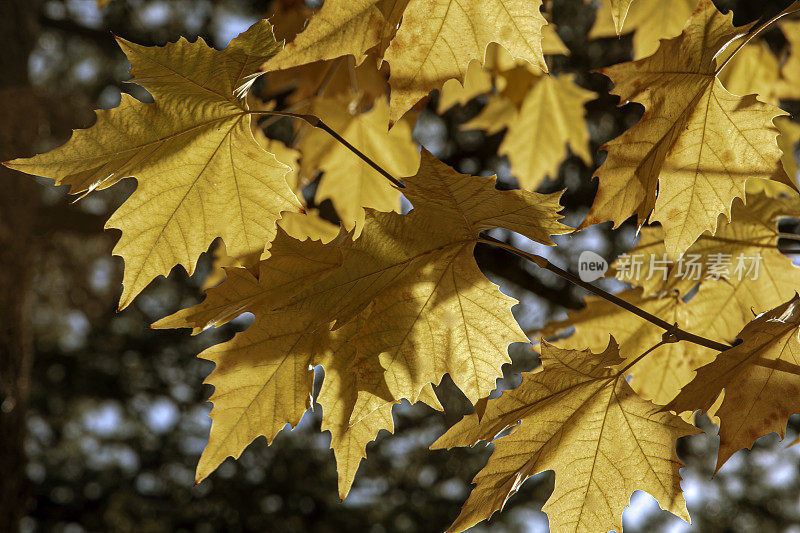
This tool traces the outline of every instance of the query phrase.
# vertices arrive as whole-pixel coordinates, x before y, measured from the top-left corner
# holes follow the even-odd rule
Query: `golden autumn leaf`
[[[590,39],[609,37],[615,37],[621,33],[627,33],[635,31],[633,39],[634,59],[638,59],[649,56],[657,50],[660,40],[674,37],[680,34],[685,24],[698,4],[698,0],[636,0],[632,2],[628,0],[601,0],[600,6],[596,16],[595,22],[588,35]],[[629,6],[624,21],[624,28],[621,22],[617,25],[621,11],[619,7],[627,2]]]
[[[673,263],[667,260],[662,231],[658,227],[645,228],[637,245],[611,267],[609,274],[640,288],[619,293],[620,298],[672,324],[678,324],[683,330],[721,341],[732,342],[740,330],[752,317],[752,313],[764,312],[787,300],[800,284],[800,271],[777,247],[778,239],[777,222],[781,217],[798,215],[796,202],[755,194],[748,196],[747,206],[737,202],[733,211],[733,222],[721,222],[716,235],[704,234],[687,251],[682,260]],[[567,319],[549,324],[541,334],[547,338],[571,327],[576,328],[572,335],[556,342],[559,347],[598,350],[603,349],[609,333],[618,340],[622,357],[631,360],[661,339],[662,329],[600,298],[589,297],[585,308],[569,315]],[[681,387],[690,381],[695,369],[711,361],[717,352],[691,343],[675,343],[662,346],[630,369],[632,387],[645,398],[664,405],[677,395]],[[694,288],[698,292],[685,301]]]
[[[444,82],[440,92],[437,109],[437,113],[441,114],[456,105],[463,105],[472,99],[482,94],[489,93],[493,87],[491,74],[487,71],[481,68],[481,61],[474,60],[469,63],[463,84],[456,79],[450,79]]]
[[[366,51],[378,44],[385,21],[384,17],[378,6],[380,0],[326,0],[318,12],[312,16],[306,28],[280,51],[272,57],[266,58],[262,69],[266,71],[281,70],[347,55],[354,56],[358,65],[366,58]]]
[[[546,343],[542,345],[542,371],[524,374],[520,386],[489,402],[481,420],[474,414],[464,418],[432,445],[433,449],[473,445],[480,441],[493,442],[494,449],[486,465],[472,481],[476,485],[449,532],[462,531],[487,518],[500,509],[527,478],[547,470],[555,470],[555,489],[542,510],[548,515],[551,531],[595,531],[622,530],[622,513],[634,491],[643,490],[654,496],[665,509],[688,521],[688,516],[680,487],[679,462],[675,449],[676,439],[700,432],[676,416],[658,411],[657,406],[638,397],[625,381],[624,372],[610,367],[622,363],[613,337],[604,353],[560,349]],[[496,437],[509,427],[508,435]]]
[[[473,248],[480,232],[497,226],[511,230],[548,245],[550,235],[570,230],[558,222],[558,196],[494,189],[494,179],[460,175],[425,152],[418,175],[406,179],[404,192],[415,208],[407,215],[369,211],[360,238],[344,233],[330,244],[292,239],[280,229],[256,277],[244,269],[228,269],[228,281],[210,291],[203,303],[156,322],[155,328],[192,327],[195,333],[230,320],[247,311],[257,315],[254,324],[230,341],[213,347],[199,355],[218,363],[207,382],[214,385],[211,439],[198,467],[198,479],[203,479],[228,456],[237,457],[248,443],[261,434],[270,440],[287,423],[295,425],[308,405],[311,383],[309,365],[324,364],[339,345],[319,341],[361,319],[364,324],[346,340],[357,348],[358,365],[344,369],[358,374],[359,389],[349,414],[349,425],[361,424],[376,411],[403,398],[418,402],[424,388],[448,374],[473,403],[489,394],[508,359],[508,344],[527,341],[509,310],[516,301],[504,295],[482,275],[473,257]],[[359,449],[340,452],[351,458],[363,452],[358,438]],[[343,379],[342,371],[330,375]]]
[[[800,99],[800,20],[788,20],[781,23],[780,27],[789,44],[789,57],[783,64],[781,68],[781,78],[776,88],[779,97],[783,99],[796,100]]]
[[[263,64],[264,71],[280,70],[348,55],[354,56],[358,65],[363,61],[368,50],[376,48],[378,53],[391,66],[390,79],[391,88],[390,117],[393,123],[433,89],[440,89],[447,80],[454,78],[463,83],[471,60],[484,61],[488,44],[495,42],[506,48],[514,58],[524,59],[534,66],[546,71],[542,48],[543,28],[547,23],[540,12],[541,0],[469,0],[465,2],[454,0],[438,0],[432,3],[427,0],[360,0],[356,1],[330,0],[310,20],[307,28],[279,53]],[[550,32],[547,45],[549,49],[561,53],[563,44]],[[465,38],[464,31],[467,27],[471,29],[471,37]]]
[[[364,324],[363,316],[341,328],[328,334],[337,341],[328,349],[324,351],[325,355],[319,362],[325,370],[325,377],[317,400],[323,411],[322,431],[329,431],[331,435],[331,446],[335,455],[337,466],[340,498],[344,500],[350,489],[361,460],[366,457],[366,445],[374,439],[380,430],[393,431],[392,407],[397,402],[377,397],[374,403],[379,406],[370,412],[358,417],[358,421],[350,421],[360,396],[366,391],[379,390],[383,369],[370,367],[375,361],[359,355],[355,346],[347,341]],[[443,410],[430,384],[426,384],[418,400],[438,410]],[[327,338],[324,342],[331,343]]]
[[[479,114],[461,125],[461,129],[465,130],[474,129],[480,129],[486,131],[487,135],[492,135],[506,128],[515,120],[518,115],[518,111],[514,105],[510,100],[499,94],[492,94],[489,97],[486,105]]]
[[[556,30],[556,26],[552,23],[548,22],[548,24],[542,28],[542,50],[544,55],[569,55],[570,53],[568,48],[561,39]]]
[[[609,0],[612,18],[617,36],[620,35],[631,4],[633,0]]]
[[[541,334],[544,338],[553,336],[571,327],[575,328],[571,336],[555,341],[556,346],[566,349],[600,351],[607,345],[609,333],[618,341],[620,354],[626,361],[631,362],[646,350],[660,341],[663,334],[663,329],[600,298],[590,296],[586,301],[586,307],[570,314],[565,320],[548,324]],[[711,361],[717,352],[701,346],[683,342],[665,344],[631,367],[628,372],[632,377],[630,384],[639,396],[663,406],[676,396],[682,387],[691,380],[695,369]],[[644,295],[642,289],[631,289],[618,294],[620,298],[658,317],[696,334],[702,334],[706,316],[695,311],[690,302],[685,304],[677,294],[668,294],[663,297]]]
[[[778,140],[779,146],[783,153],[782,162],[785,171],[791,180],[797,185],[800,179],[799,175],[797,158],[795,152],[798,143],[800,143],[800,124],[787,117],[782,117],[775,121],[780,133]]]
[[[791,300],[759,316],[744,327],[738,336],[743,342],[717,355],[714,361],[698,369],[694,378],[665,409],[678,412],[709,409],[724,390],[724,398],[716,413],[720,420],[720,445],[717,463],[717,470],[738,450],[751,447],[758,438],[773,431],[784,437],[788,417],[797,412],[797,400],[800,390],[800,299],[796,294]]]
[[[474,59],[483,60],[489,42],[497,42],[509,51],[514,58],[520,58],[547,72],[542,50],[542,28],[547,23],[540,12],[541,0],[469,0],[462,2],[454,0],[410,0],[404,14],[402,23],[384,56],[390,67],[391,100],[390,105],[390,117],[394,122],[431,90],[440,88],[447,79],[455,78],[463,82],[470,61]],[[468,38],[464,35],[465,27],[471,29]]]
[[[278,225],[290,236],[298,240],[317,240],[325,244],[334,240],[340,232],[340,227],[321,217],[316,209],[306,209],[304,213],[284,212],[282,218],[278,221]],[[262,257],[269,256],[268,251]]]
[[[68,184],[73,195],[109,187],[125,177],[137,178],[137,190],[111,217],[105,226],[122,230],[122,236],[113,251],[126,261],[120,307],[124,308],[155,276],[168,274],[173,266],[182,265],[191,273],[198,257],[218,236],[223,238],[229,254],[235,257],[257,257],[275,233],[275,223],[281,212],[299,210],[300,204],[284,178],[289,169],[254,141],[245,95],[262,62],[281,48],[273,39],[270,25],[264,21],[257,23],[219,52],[199,40],[193,44],[183,39],[163,47],[142,47],[120,39],[119,43],[131,63],[135,82],[146,88],[156,100],[154,104],[144,104],[123,93],[121,106],[110,111],[98,111],[97,124],[86,130],[77,130],[66,144],[48,153],[5,163],[13,169],[54,179],[57,184]]]
[[[729,216],[733,199],[744,197],[746,181],[759,179],[790,183],[780,163],[781,153],[776,141],[778,131],[772,120],[785,113],[776,107],[760,102],[752,95],[742,97],[731,94],[720,84],[715,56],[748,28],[733,28],[731,22],[732,14],[722,15],[710,0],[702,0],[682,35],[662,43],[655,55],[642,60],[610,67],[603,72],[615,82],[614,92],[623,102],[634,101],[644,105],[645,112],[640,122],[603,147],[609,155],[596,174],[599,180],[598,192],[583,227],[612,219],[616,226],[635,213],[641,226],[647,218],[664,226],[666,251],[674,258],[686,250],[703,232],[716,230],[718,215]]]
[[[725,88],[731,93],[741,95],[756,94],[762,102],[777,105],[778,101],[777,93],[779,74],[779,67],[778,60],[770,50],[767,44],[762,41],[757,44],[748,44],[741,49],[726,68],[720,72],[719,78]]]
[[[508,156],[512,173],[519,181],[521,188],[535,190],[547,176],[557,177],[559,164],[567,157],[566,145],[589,166],[593,162],[589,146],[589,133],[586,125],[584,105],[596,97],[596,93],[583,89],[574,82],[574,76],[567,74],[559,76],[541,76],[529,91],[516,118],[509,122],[508,130],[498,151]]]
[[[594,99],[597,93],[583,89],[575,83],[573,75],[548,76],[535,71],[529,64],[514,60],[507,52],[498,46],[490,46],[487,61],[497,72],[498,93],[490,95],[486,106],[476,117],[461,125],[462,129],[484,129],[490,134],[509,128],[497,152],[509,157],[512,173],[518,180],[523,189],[535,190],[547,176],[556,177],[560,163],[567,157],[567,146],[588,165],[593,161],[589,146],[589,135],[585,120],[585,103]]]
[[[309,174],[316,169],[323,171],[315,196],[317,203],[330,198],[345,229],[362,228],[364,221],[364,208],[370,208],[380,211],[400,211],[400,193],[384,177],[324,131],[312,129],[305,136],[301,145],[304,172]],[[339,99],[316,99],[313,109],[313,113],[392,175],[399,178],[415,174],[419,165],[419,151],[412,138],[410,125],[403,121],[399,122],[389,131],[389,107],[385,99],[376,100],[372,109],[364,113],[359,113],[348,108],[347,102]]]

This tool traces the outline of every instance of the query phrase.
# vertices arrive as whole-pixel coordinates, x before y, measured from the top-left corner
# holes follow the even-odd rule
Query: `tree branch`
[[[479,264],[489,272],[504,279],[511,283],[529,291],[558,307],[574,310],[584,307],[582,301],[570,291],[564,290],[564,286],[558,287],[549,286],[532,274],[521,268],[521,262],[513,262],[505,260],[506,256],[501,248],[491,245],[477,247],[476,254]]]
[[[503,248],[514,254],[531,261],[541,268],[549,271],[576,285],[581,287],[606,300],[648,321],[670,333],[678,340],[683,340],[719,351],[726,351],[730,346],[684,331],[675,324],[671,324],[662,319],[643,310],[608,292],[582,280],[578,277],[554,265],[544,258],[518,249],[512,245],[482,233],[478,241]]]
[[[544,258],[518,249],[514,246],[482,233],[476,242],[497,246],[528,260],[570,282],[589,291],[614,304],[644,319],[665,330],[676,341],[683,340],[719,351],[726,351],[730,346],[682,330],[676,324],[672,324],[635,306],[608,292],[582,280],[578,277],[554,265]],[[316,116],[308,114],[299,114],[276,111],[255,111],[251,114],[261,114],[279,116],[303,120],[312,126],[322,129],[347,148],[396,186],[402,189],[405,185],[347,141]]]

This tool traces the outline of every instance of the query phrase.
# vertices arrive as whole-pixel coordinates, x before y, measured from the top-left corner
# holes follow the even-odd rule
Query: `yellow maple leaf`
[[[588,297],[585,308],[570,314],[565,320],[548,324],[541,334],[544,338],[553,336],[571,327],[575,328],[572,335],[554,342],[558,347],[568,349],[588,349],[592,351],[602,350],[607,344],[609,333],[619,342],[620,355],[630,363],[646,350],[660,341],[663,334],[663,329],[601,298]],[[628,372],[632,377],[630,384],[641,397],[663,406],[676,396],[682,387],[691,380],[695,369],[711,361],[718,352],[690,343],[682,342],[665,344],[631,367]],[[623,291],[617,296],[647,312],[693,333],[702,335],[707,316],[693,311],[691,303],[685,304],[677,294],[669,294],[662,296],[645,296],[640,288]]]
[[[432,445],[434,449],[473,445],[482,440],[494,443],[494,449],[486,465],[474,478],[475,487],[448,532],[462,531],[489,517],[503,506],[527,478],[547,470],[555,470],[555,489],[542,510],[548,514],[551,531],[621,531],[622,513],[634,491],[643,490],[655,497],[665,509],[688,521],[688,516],[680,487],[679,462],[675,449],[676,438],[700,432],[676,416],[658,411],[655,405],[638,397],[625,380],[624,373],[609,367],[622,364],[613,337],[604,353],[559,349],[544,342],[542,346],[543,371],[524,374],[520,386],[489,402],[481,420],[474,414],[464,418]],[[497,438],[498,434],[509,428],[510,434]]]
[[[359,355],[355,346],[346,341],[363,326],[364,318],[364,314],[356,320],[328,334],[339,342],[331,343],[329,339],[316,339],[329,346],[320,351],[325,354],[318,362],[325,370],[325,376],[317,400],[323,411],[322,430],[331,432],[331,447],[336,458],[340,498],[344,500],[350,489],[357,470],[366,453],[365,447],[382,430],[393,432],[392,408],[396,402],[389,396],[388,400],[374,393],[379,391],[389,395],[382,383],[383,372],[373,359]],[[364,393],[375,398],[376,409],[357,417],[357,421],[351,421],[359,399]],[[438,410],[443,410],[430,384],[426,384],[418,400]]]
[[[520,58],[547,72],[542,50],[542,28],[547,23],[540,12],[541,0],[470,0],[462,2],[454,0],[411,0],[404,13],[402,23],[384,56],[390,67],[390,84],[391,88],[390,117],[394,122],[431,90],[440,88],[447,79],[455,78],[463,82],[470,60],[484,60],[489,42],[497,42],[509,51],[514,58]],[[465,28],[469,28],[469,36],[465,35]]]
[[[122,236],[113,251],[126,261],[120,307],[124,308],[155,276],[168,274],[173,266],[181,264],[191,273],[201,252],[205,251],[216,237],[222,237],[231,256],[258,256],[275,233],[275,222],[282,210],[299,210],[300,204],[286,182],[288,168],[259,146],[252,135],[248,110],[244,96],[262,61],[279,51],[268,23],[263,20],[235,39],[223,52],[212,49],[201,40],[191,43],[183,39],[163,47],[149,48],[118,40],[131,63],[135,82],[145,87],[154,96],[155,104],[144,104],[123,93],[121,106],[111,111],[99,111],[96,124],[89,129],[76,131],[68,143],[48,153],[7,163],[8,167],[54,179],[57,184],[68,184],[73,194],[109,187],[124,177],[136,177],[138,185],[136,191],[110,218],[106,227],[122,230]]]
[[[725,88],[732,93],[740,95],[756,94],[761,101],[775,105],[779,102],[777,93],[779,74],[779,66],[778,61],[765,42],[760,42],[756,44],[748,44],[741,49],[726,68],[720,72],[719,78]]]
[[[495,70],[499,92],[489,96],[487,104],[477,116],[462,125],[462,129],[483,129],[492,134],[509,128],[497,152],[508,156],[512,173],[518,180],[523,189],[535,190],[546,176],[556,177],[560,163],[567,157],[566,145],[588,165],[593,161],[589,146],[589,136],[585,121],[584,104],[596,97],[596,93],[583,89],[575,83],[573,75],[548,76],[543,74],[526,62],[513,59],[511,55],[500,46],[493,44],[487,50],[486,68]],[[450,80],[445,85],[452,84],[458,85],[458,81]]]
[[[665,409],[679,412],[709,409],[724,390],[724,398],[717,411],[720,422],[720,445],[717,464],[717,470],[738,450],[751,447],[758,438],[773,431],[784,437],[788,418],[797,411],[796,400],[800,391],[800,298],[796,295],[791,300],[759,316],[744,327],[737,337],[743,341],[736,346],[720,353],[714,361],[698,369],[694,378]]]
[[[553,23],[549,22],[542,30],[542,50],[544,55],[569,55],[570,53],[568,48],[561,39],[556,30],[556,27]]]
[[[628,264],[623,270],[620,259],[611,266],[610,274],[639,288],[618,294],[622,299],[684,330],[720,341],[732,342],[741,328],[757,313],[770,309],[789,298],[800,284],[800,271],[777,247],[778,240],[777,221],[784,216],[797,216],[796,202],[754,194],[748,196],[748,205],[737,203],[733,211],[733,222],[721,222],[716,235],[704,234],[687,250],[682,263],[658,263],[666,258],[662,231],[658,227],[645,228],[638,243],[626,257]],[[549,324],[541,334],[548,337],[574,326],[575,332],[567,338],[557,341],[558,347],[603,349],[609,333],[619,341],[621,355],[629,361],[661,339],[662,329],[600,298],[590,297],[584,309],[570,314],[565,320]],[[711,361],[717,352],[694,344],[683,342],[661,346],[630,369],[633,389],[645,398],[662,405],[670,401],[693,376],[695,369]],[[640,267],[632,267],[630,263],[638,257]],[[716,263],[720,268],[716,271],[710,266]],[[696,289],[696,294],[684,301]],[[690,261],[698,268],[688,266]]]
[[[345,229],[362,228],[364,221],[364,207],[384,211],[400,211],[400,196],[398,191],[378,172],[325,132],[312,129],[306,135],[301,145],[304,171],[309,174],[312,169],[318,169],[324,172],[317,189],[315,198],[318,203],[330,198]],[[346,101],[335,99],[317,99],[314,104],[313,113],[392,175],[399,178],[412,175],[417,171],[419,164],[419,151],[412,138],[411,127],[404,121],[399,122],[389,131],[389,108],[385,99],[377,99],[372,109],[364,113],[351,112]]]
[[[590,39],[609,37],[615,37],[620,34],[635,31],[633,39],[634,59],[639,59],[650,55],[657,50],[660,40],[674,37],[680,34],[682,29],[697,5],[699,0],[637,0],[633,3],[629,0],[602,0],[594,23],[588,35]],[[626,2],[629,6],[624,17],[620,18],[621,8]]]
[[[349,417],[349,426],[365,423],[374,412],[402,398],[417,402],[428,384],[438,383],[446,372],[474,403],[494,389],[503,364],[508,362],[507,345],[527,340],[509,311],[515,300],[500,293],[480,272],[472,254],[479,232],[499,226],[551,245],[550,235],[570,230],[558,222],[558,195],[542,195],[521,191],[497,191],[493,179],[460,175],[425,152],[418,175],[406,179],[405,194],[415,208],[407,215],[369,211],[360,238],[344,233],[327,246],[315,241],[296,241],[280,229],[256,277],[244,269],[228,269],[228,281],[213,289],[201,304],[156,322],[155,328],[193,327],[194,332],[229,321],[245,311],[257,315],[254,324],[228,342],[211,348],[199,355],[218,363],[207,382],[215,386],[211,440],[198,465],[198,480],[206,476],[228,456],[238,456],[247,444],[261,434],[270,440],[287,423],[296,424],[305,409],[311,390],[309,365],[324,364],[334,346],[319,340],[355,321],[365,319],[348,341],[358,348],[359,365],[345,368],[364,375]],[[363,438],[357,438],[358,447],[342,453],[351,458],[363,453]]]
[[[660,222],[664,229],[667,254],[675,258],[682,253],[706,230],[715,231],[719,213],[729,217],[733,198],[744,197],[746,181],[760,179],[790,183],[780,163],[781,153],[776,141],[778,131],[772,120],[785,113],[778,108],[760,102],[752,95],[741,97],[728,93],[719,80],[715,56],[744,31],[731,25],[732,14],[722,16],[710,0],[703,0],[682,34],[662,44],[653,56],[639,61],[613,66],[603,71],[615,82],[614,92],[623,102],[634,101],[644,104],[645,112],[640,122],[605,146],[609,156],[596,174],[599,179],[597,195],[583,226],[611,220],[618,225],[635,213],[641,225],[647,218]]]
[[[463,105],[479,95],[489,93],[493,87],[491,73],[481,68],[481,62],[477,60],[473,60],[469,64],[463,84],[458,79],[450,79],[445,81],[440,91],[439,99],[437,109],[437,113],[441,114],[456,105]]]
[[[508,123],[508,130],[498,151],[508,156],[512,173],[519,181],[521,188],[535,190],[547,176],[557,177],[559,164],[567,157],[566,145],[589,166],[593,160],[589,147],[589,134],[585,121],[585,104],[596,97],[596,93],[584,89],[576,84],[572,75],[567,74],[559,76],[540,76],[528,93],[517,116]]]
[[[325,244],[335,239],[339,233],[340,227],[321,217],[317,210],[310,209],[306,209],[304,213],[284,212],[282,218],[278,221],[278,225],[285,230],[288,235],[302,241],[307,239],[318,240]],[[269,254],[267,250],[262,258],[267,258]]]
[[[501,131],[514,121],[518,114],[518,110],[510,100],[499,94],[493,94],[488,97],[486,105],[479,114],[461,125],[461,129],[465,130],[476,129],[484,130],[488,135],[492,135]]]
[[[798,168],[797,158],[795,152],[798,143],[800,143],[800,124],[787,117],[780,117],[776,122],[780,134],[778,141],[779,146],[783,153],[782,162],[784,169],[791,180],[797,185],[800,178]]]
[[[385,21],[384,17],[378,6],[380,0],[326,0],[318,12],[313,15],[304,31],[300,33],[278,53],[264,61],[263,71],[281,70],[347,55],[354,56],[358,65],[366,58],[366,51],[378,44]]]
[[[610,0],[611,14],[617,36],[620,35],[631,4],[633,0]]]
[[[780,27],[788,42],[790,54],[788,58],[781,67],[781,78],[776,88],[779,97],[783,99],[796,100],[800,99],[800,21],[796,20],[789,20],[781,22]]]

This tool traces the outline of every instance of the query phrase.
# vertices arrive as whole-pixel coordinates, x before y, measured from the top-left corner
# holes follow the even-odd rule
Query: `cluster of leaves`
[[[441,409],[433,388],[447,373],[477,410],[435,442],[435,447],[467,446],[494,440],[494,451],[452,529],[457,532],[491,516],[528,477],[549,469],[556,472],[555,489],[545,508],[554,531],[620,529],[622,512],[634,490],[651,492],[664,508],[687,520],[674,441],[697,432],[690,414],[701,409],[718,417],[721,444],[718,465],[768,432],[783,432],[800,390],[800,300],[795,293],[800,273],[778,250],[777,220],[800,215],[793,152],[800,130],[776,104],[800,98],[800,24],[780,22],[791,49],[783,62],[758,37],[766,26],[737,27],[708,0],[610,0],[601,4],[593,38],[634,30],[635,61],[604,69],[621,101],[636,101],[646,108],[640,121],[606,146],[596,199],[581,228],[608,221],[617,226],[634,215],[642,233],[634,251],[673,258],[738,253],[764,257],[759,278],[714,275],[703,270],[700,282],[684,279],[673,267],[664,278],[646,269],[619,298],[643,311],[637,316],[603,298],[590,298],[585,308],[539,333],[548,338],[570,328],[570,337],[541,345],[542,369],[525,375],[520,386],[489,401],[513,342],[530,342],[510,313],[514,301],[483,276],[472,254],[476,242],[495,242],[481,232],[500,227],[549,246],[551,236],[576,231],[560,223],[559,195],[530,192],[555,173],[570,150],[591,165],[583,105],[596,97],[568,75],[549,76],[544,55],[569,53],[541,12],[539,0],[327,0],[313,16],[301,8],[258,22],[219,52],[198,39],[149,48],[118,39],[132,66],[133,81],[149,91],[155,102],[146,104],[124,94],[119,108],[98,112],[97,123],[52,152],[5,164],[21,171],[51,178],[81,196],[134,176],[139,186],[106,224],[123,232],[114,252],[125,261],[121,309],[157,277],[180,265],[192,273],[199,255],[221,238],[205,301],[155,322],[155,328],[192,328],[194,334],[248,312],[256,316],[249,329],[199,355],[217,364],[206,382],[214,386],[211,437],[196,469],[199,482],[262,434],[269,442],[288,424],[294,427],[314,400],[323,410],[322,430],[330,432],[344,499],[369,442],[383,429],[393,431],[392,406],[403,399]],[[487,106],[464,127],[506,132],[501,146],[522,189],[498,191],[494,179],[460,174],[415,145],[410,135],[421,99],[439,89],[439,110],[487,94]],[[326,132],[296,122],[292,147],[264,136],[261,118],[290,117],[325,126]],[[340,225],[322,218],[304,198],[312,187],[315,201],[332,200]],[[737,345],[721,351],[686,340],[685,331]],[[314,397],[313,368],[325,369],[321,389]],[[676,326],[666,332],[648,316]],[[414,208],[402,214],[401,193]]]

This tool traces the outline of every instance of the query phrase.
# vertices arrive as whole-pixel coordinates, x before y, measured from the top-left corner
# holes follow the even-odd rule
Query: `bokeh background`
[[[202,383],[212,364],[194,357],[205,347],[227,339],[250,323],[247,316],[193,338],[185,331],[150,331],[149,323],[202,299],[201,285],[211,266],[205,255],[194,278],[179,270],[154,282],[126,311],[117,314],[122,262],[110,254],[118,233],[102,231],[104,219],[133,191],[133,179],[74,203],[62,189],[0,168],[0,531],[137,531],[415,532],[442,531],[455,517],[470,488],[469,481],[489,457],[488,447],[430,452],[426,447],[469,409],[447,379],[437,390],[447,413],[401,404],[395,408],[396,435],[381,433],[363,462],[351,494],[342,504],[337,497],[334,459],[316,413],[308,412],[297,429],[282,432],[268,449],[263,439],[256,440],[236,463],[228,459],[209,479],[194,487],[194,467],[209,433],[210,389]],[[123,91],[142,96],[126,83],[128,64],[114,42],[114,34],[148,46],[200,35],[218,49],[258,19],[282,9],[301,9],[304,3],[293,0],[116,0],[100,10],[94,0],[1,0],[0,5],[0,160],[27,155],[61,144],[73,128],[90,126],[94,108],[115,108]],[[717,443],[714,426],[705,422],[705,434],[680,440],[679,453],[685,464],[683,486],[693,520],[692,527],[660,510],[650,495],[635,493],[623,519],[625,531],[800,532],[800,446],[787,446],[797,435],[798,420],[792,420],[784,443],[774,434],[762,438],[752,450],[737,453],[712,480]],[[551,60],[553,72],[575,72],[577,83],[602,95],[587,106],[593,150],[631,126],[642,113],[638,105],[617,106],[605,77],[589,71],[631,58],[631,38],[586,40],[597,6],[580,0],[552,0],[547,7],[571,55]],[[414,129],[417,141],[459,171],[485,175],[497,173],[505,186],[516,186],[505,159],[496,154],[502,136],[458,129],[486,104],[480,97],[437,116],[435,92]],[[581,306],[582,292],[495,249],[479,246],[475,253],[486,275],[522,302],[514,311],[524,328],[534,328]],[[552,472],[528,480],[498,516],[475,531],[547,532],[547,517],[539,510],[554,486]],[[590,168],[571,156],[542,190],[566,189],[567,223],[579,222],[595,194]],[[572,267],[580,250],[590,248],[609,258],[632,246],[633,227],[612,232],[602,225],[584,232],[549,255],[555,263]],[[776,13],[788,1],[715,1],[720,10],[734,9],[737,25]],[[501,388],[517,385],[520,372],[534,369],[538,360],[526,346],[514,346]],[[777,31],[767,41],[778,51],[786,44]],[[321,213],[334,217],[330,206],[320,205]]]

